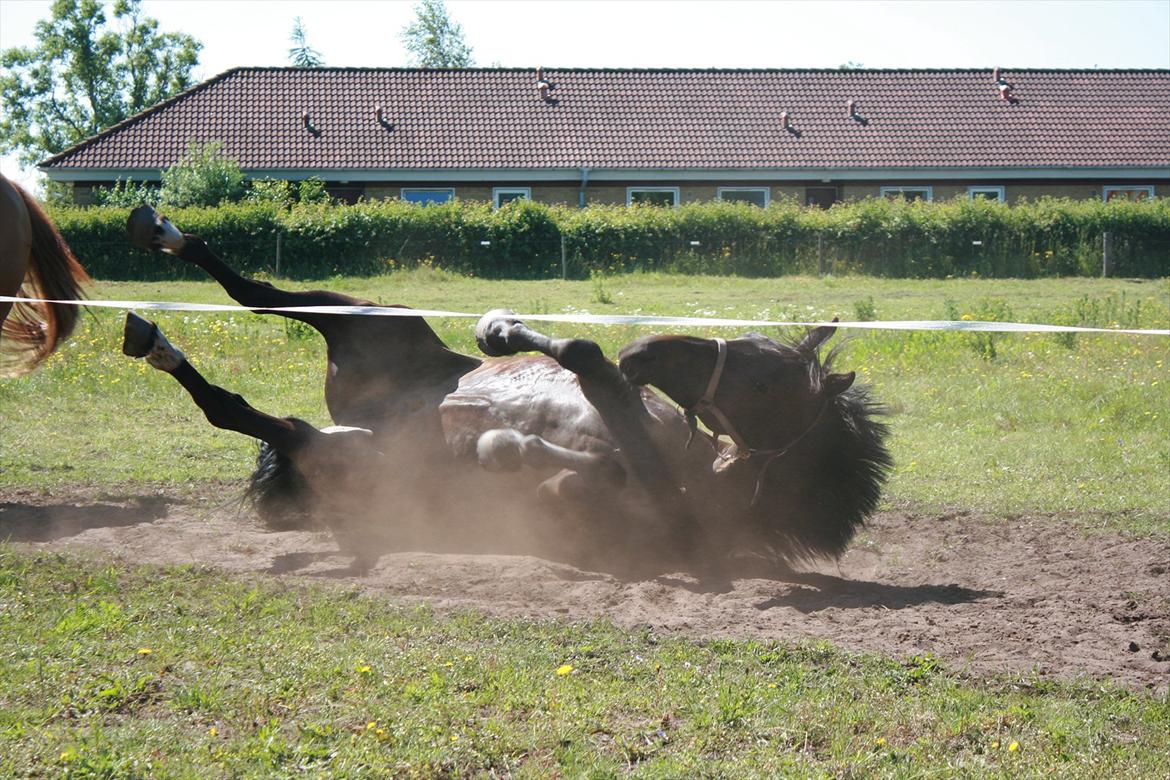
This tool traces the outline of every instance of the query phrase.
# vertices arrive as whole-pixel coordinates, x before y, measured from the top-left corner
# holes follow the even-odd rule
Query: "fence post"
[[[278,230],[276,234],[276,246],[275,269],[274,275],[278,278],[280,277],[282,240],[282,231]]]
[[[560,236],[561,263],[562,267],[562,280],[567,280],[567,265],[566,242],[563,231]]]
[[[823,277],[825,274],[824,239],[823,233],[818,233],[818,242],[817,246],[818,262],[818,274]]]
[[[1108,278],[1112,272],[1112,261],[1113,237],[1111,231],[1105,231],[1103,234],[1103,277]]]

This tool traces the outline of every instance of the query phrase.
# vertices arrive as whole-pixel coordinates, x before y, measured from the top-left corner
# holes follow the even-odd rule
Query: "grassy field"
[[[1165,698],[1098,685],[1019,678],[974,679],[927,656],[887,659],[847,654],[828,646],[724,641],[692,642],[607,626],[489,620],[470,613],[448,619],[345,591],[189,569],[133,569],[0,547],[0,775],[70,777],[495,776],[799,777],[1166,777],[1170,772],[1170,708]],[[924,511],[963,508],[995,515],[1050,514],[1095,529],[1170,537],[1170,437],[1169,340],[1163,337],[860,333],[849,338],[838,364],[870,382],[890,409],[896,470],[886,493],[886,505]],[[912,282],[855,278],[748,280],[633,275],[582,282],[482,282],[426,271],[369,279],[336,279],[327,286],[387,303],[471,311],[507,306],[524,313],[577,311],[807,319],[993,318],[1126,327],[1170,327],[1170,283],[1088,280]],[[70,344],[36,375],[0,383],[2,485],[54,492],[95,485],[135,492],[206,492],[239,481],[249,469],[255,445],[241,436],[213,430],[174,382],[119,354],[121,312],[97,310]],[[159,315],[163,328],[205,374],[273,414],[295,414],[324,425],[322,344],[316,335],[253,315]],[[210,283],[99,284],[94,298],[227,302]],[[558,325],[547,331],[596,337],[610,354],[642,330]],[[452,347],[474,352],[471,320],[432,322]]]
[[[1170,710],[1165,701],[1093,685],[1055,684],[1031,679],[976,681],[946,670],[929,654],[898,661],[844,654],[828,646],[726,641],[693,642],[599,625],[487,620],[470,613],[439,621],[424,609],[405,610],[349,591],[231,578],[200,569],[126,569],[54,555],[22,556],[0,546],[0,775],[93,778],[551,776],[586,777],[935,777],[1158,778],[1170,772]]]
[[[958,507],[996,513],[1042,512],[1089,516],[1090,523],[1132,530],[1165,530],[1170,462],[1170,340],[1163,337],[858,332],[850,337],[838,364],[871,383],[890,410],[897,469],[886,495],[892,506]],[[1024,321],[1165,328],[1170,324],[1170,283],[1080,279],[1029,281],[900,281],[853,278],[752,280],[634,275],[589,282],[484,282],[428,271],[365,279],[336,279],[329,287],[385,303],[474,312],[505,306],[528,313],[607,312],[809,320],[841,315],[842,319],[1011,318]],[[0,401],[8,421],[0,455],[5,483],[48,488],[63,484],[179,484],[240,479],[248,470],[255,444],[236,434],[213,430],[173,381],[119,354],[121,312],[97,309],[74,340],[38,374],[18,380],[0,380]],[[329,422],[322,398],[324,344],[313,332],[257,315],[160,314],[160,325],[206,375],[269,413],[301,416],[320,426]],[[213,283],[103,284],[93,292],[96,298],[227,302],[226,296]],[[558,335],[585,334],[600,341],[609,353],[646,330],[558,324],[545,329]],[[471,319],[432,322],[449,345],[474,354]]]

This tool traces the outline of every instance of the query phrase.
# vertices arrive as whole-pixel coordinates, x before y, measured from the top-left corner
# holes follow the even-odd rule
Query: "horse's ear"
[[[850,388],[855,380],[856,376],[855,371],[842,374],[838,373],[831,373],[826,376],[824,382],[824,388],[828,397],[835,397]]]
[[[810,330],[803,340],[800,342],[799,347],[802,351],[815,351],[827,340],[835,334],[837,328],[833,326],[822,326]],[[835,323],[839,321],[839,317],[834,317],[832,321]]]

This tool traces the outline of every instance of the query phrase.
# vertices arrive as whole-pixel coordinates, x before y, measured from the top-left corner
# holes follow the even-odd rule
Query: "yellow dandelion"
[[[451,742],[455,742],[459,739],[458,735],[452,735],[451,734],[450,739]]]
[[[373,671],[369,665],[360,665],[355,668],[357,673],[365,675],[369,674]]]
[[[885,745],[887,741],[884,737],[878,737],[875,741],[875,746],[881,747]]]
[[[1000,745],[1000,741],[993,741],[990,746],[993,750],[999,749]]]
[[[146,656],[150,655],[154,652],[153,649],[147,647],[143,647],[138,649],[137,654],[140,656]]]
[[[964,321],[970,321],[974,320],[974,319],[973,315],[965,313],[961,315],[960,319]]]
[[[369,721],[366,725],[366,729],[368,730],[372,730],[376,728],[377,728],[377,723],[374,721]]]
[[[1014,741],[1009,744],[1007,748],[1009,752],[1017,752],[1020,746],[1017,741]]]
[[[381,738],[386,737],[386,732],[384,728],[377,728],[375,731],[375,735]]]
[[[574,667],[570,664],[566,664],[561,666],[556,669],[556,674],[559,676],[564,676],[568,675],[574,671]]]
[[[209,727],[208,734],[212,737],[216,737],[218,734],[218,730],[215,726]]]

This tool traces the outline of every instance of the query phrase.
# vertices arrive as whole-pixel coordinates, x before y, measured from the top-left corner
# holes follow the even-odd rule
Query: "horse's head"
[[[741,456],[753,451],[777,451],[790,446],[816,424],[827,404],[853,384],[855,373],[828,373],[817,355],[820,346],[835,333],[836,327],[826,326],[810,330],[802,340],[794,344],[782,344],[755,333],[726,341],[674,335],[645,337],[626,346],[619,355],[619,366],[624,376],[634,384],[655,386],[716,433],[732,437]]]

